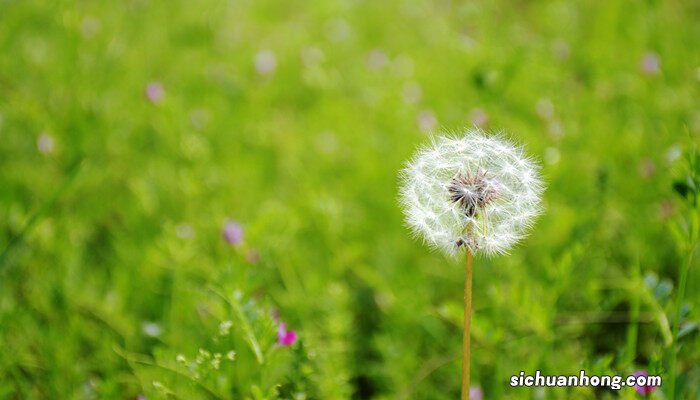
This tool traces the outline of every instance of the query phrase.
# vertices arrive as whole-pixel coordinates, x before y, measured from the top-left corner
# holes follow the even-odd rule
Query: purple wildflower
[[[471,386],[469,390],[469,398],[472,400],[483,400],[483,392],[481,388],[477,386]]]
[[[290,346],[296,342],[297,338],[297,333],[292,330],[287,331],[284,323],[280,323],[278,329],[278,344],[282,346]]]
[[[165,91],[163,85],[159,82],[155,81],[149,83],[146,87],[145,92],[145,96],[148,101],[154,104],[161,103],[165,95]]]
[[[236,246],[242,243],[244,235],[243,227],[238,223],[230,220],[225,223],[222,231],[222,235],[225,241],[231,245]]]
[[[480,108],[475,108],[470,111],[469,116],[473,125],[482,128],[488,125],[489,119],[488,114],[484,110]]]
[[[37,139],[37,147],[39,152],[45,155],[53,153],[55,149],[55,142],[53,137],[49,134],[45,132],[42,132]]]
[[[660,71],[660,61],[659,57],[656,53],[652,52],[648,52],[642,57],[641,64],[642,70],[645,74],[650,75],[657,75]]]
[[[641,395],[646,396],[650,394],[655,390],[656,390],[656,386],[651,386],[645,385],[643,386],[639,385],[635,385],[634,388],[637,393]],[[643,377],[648,377],[648,373],[647,372],[642,370],[638,370],[633,373],[633,376],[638,377],[636,378]]]

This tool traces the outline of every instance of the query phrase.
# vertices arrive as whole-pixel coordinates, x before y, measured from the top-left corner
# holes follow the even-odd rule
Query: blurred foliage
[[[0,398],[31,399],[239,398],[244,399],[454,399],[459,394],[462,267],[408,238],[396,200],[397,171],[430,131],[475,125],[508,133],[544,162],[547,210],[527,240],[507,257],[475,260],[472,379],[488,399],[635,398],[632,388],[510,388],[509,377],[520,372],[551,374],[628,374],[639,368],[664,375],[664,385],[651,396],[668,398],[669,362],[676,353],[676,399],[700,399],[699,277],[697,257],[691,260],[690,227],[697,225],[698,160],[686,155],[699,142],[700,6],[692,1],[419,1],[167,1],[131,0],[123,2],[0,0],[0,275]],[[234,246],[221,239],[221,229],[227,218],[241,222],[246,240]],[[290,348],[276,345],[276,325],[283,320],[300,338]],[[678,281],[688,259],[685,296],[679,296]],[[224,321],[232,322],[229,335],[219,335]]]

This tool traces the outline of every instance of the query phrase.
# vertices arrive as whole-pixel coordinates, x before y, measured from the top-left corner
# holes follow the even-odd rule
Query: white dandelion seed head
[[[451,255],[455,254],[464,246],[474,253],[481,252],[490,255],[507,253],[510,248],[524,237],[537,215],[541,213],[541,195],[544,188],[539,173],[539,165],[525,155],[522,149],[500,135],[486,135],[481,130],[471,129],[462,134],[435,137],[431,144],[419,150],[401,173],[400,201],[404,209],[408,226],[430,246]]]

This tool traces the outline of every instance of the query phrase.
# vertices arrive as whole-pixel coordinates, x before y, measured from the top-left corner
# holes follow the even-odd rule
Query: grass
[[[507,382],[518,372],[552,374],[629,374],[639,369],[662,374],[665,383],[651,397],[669,396],[669,373],[674,367],[676,400],[700,397],[698,321],[700,294],[697,259],[687,269],[684,299],[677,301],[687,236],[672,233],[697,215],[697,206],[675,192],[673,183],[688,176],[683,155],[698,142],[699,6],[686,1],[532,2],[336,2],[206,1],[52,2],[0,0],[0,271],[0,399],[89,398],[125,399],[150,398],[303,399],[453,399],[459,397],[463,267],[410,239],[397,204],[397,171],[435,129],[457,130],[476,123],[492,131],[503,130],[543,161],[546,211],[527,240],[508,257],[475,260],[471,381],[490,399],[636,398],[631,388],[511,388]],[[221,228],[229,218],[244,226],[245,241],[233,247],[221,238]],[[298,333],[300,339],[290,348],[275,344],[279,320]],[[164,88],[163,98],[145,98],[146,87],[156,81]],[[225,321],[233,322],[230,333],[220,334]]]

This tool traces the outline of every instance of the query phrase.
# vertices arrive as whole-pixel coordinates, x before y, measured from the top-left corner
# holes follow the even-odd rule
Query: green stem
[[[686,283],[693,257],[694,252],[697,244],[690,248],[686,262],[681,271],[678,286],[678,293],[672,331],[673,343],[671,350],[671,355],[670,359],[669,372],[670,382],[669,395],[669,400],[675,400],[675,394],[677,375],[676,377],[677,344],[678,334],[680,326],[681,312],[684,301]]]
[[[631,301],[630,320],[627,331],[626,344],[625,358],[624,362],[625,366],[630,365],[633,363],[636,357],[636,352],[638,337],[638,332],[640,312],[640,297],[639,292],[641,288],[640,267],[639,261],[635,262],[633,277],[633,286],[630,294],[632,297]]]
[[[219,292],[214,289],[210,289],[213,293],[222,298],[225,302],[229,304],[248,339],[249,344],[255,355],[257,360],[260,365],[264,364],[264,356],[259,343],[249,323],[241,309],[239,302],[234,296],[229,297]]]

